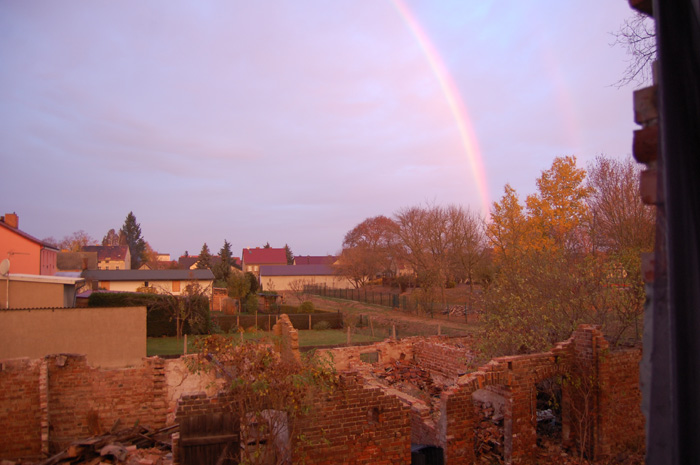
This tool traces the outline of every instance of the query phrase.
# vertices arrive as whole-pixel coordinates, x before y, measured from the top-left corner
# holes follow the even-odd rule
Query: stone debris
[[[482,461],[491,464],[504,464],[504,416],[498,407],[490,402],[473,399],[476,418],[474,429],[475,438],[474,447],[476,457]]]
[[[111,464],[140,465],[167,465],[172,463],[172,443],[169,435],[177,431],[178,425],[171,426],[155,430],[147,426],[136,425],[128,428],[118,429],[118,421],[109,433],[75,441],[62,451],[33,465],[84,464],[88,465]]]
[[[397,387],[404,392],[414,390],[418,390],[432,397],[439,397],[443,388],[435,384],[430,373],[411,361],[406,359],[401,359],[395,361],[388,365],[374,369],[372,373],[377,378],[382,380],[391,386]]]

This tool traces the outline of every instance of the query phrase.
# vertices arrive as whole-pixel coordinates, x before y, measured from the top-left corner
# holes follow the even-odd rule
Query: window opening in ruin
[[[444,465],[444,456],[443,449],[440,447],[420,444],[411,444],[411,465]]]
[[[370,424],[378,424],[380,420],[380,413],[378,408],[374,407],[375,408],[370,408],[368,411],[368,420]]]
[[[378,351],[362,353],[360,353],[360,360],[365,363],[373,364],[378,362],[379,360],[379,354]]]
[[[506,414],[507,402],[505,397],[498,392],[499,386],[488,386],[484,389],[479,389],[472,394],[472,400],[475,414],[474,429],[474,449],[476,458],[487,463],[505,463],[506,451],[506,422],[511,420]]]
[[[537,445],[542,448],[546,449],[557,448],[561,447],[562,441],[562,400],[561,377],[552,377],[537,383],[536,388],[537,392],[536,396],[537,422]]]

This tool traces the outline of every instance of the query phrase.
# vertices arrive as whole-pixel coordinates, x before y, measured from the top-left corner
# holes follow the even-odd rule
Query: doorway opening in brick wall
[[[472,400],[475,414],[474,431],[474,449],[476,460],[483,460],[489,463],[503,463],[510,458],[510,450],[511,446],[510,433],[512,426],[511,416],[509,412],[509,402],[505,394],[505,387],[492,385],[472,392]]]
[[[536,397],[537,445],[541,448],[549,450],[560,449],[562,445],[562,381],[560,376],[556,376],[542,380],[536,384]]]

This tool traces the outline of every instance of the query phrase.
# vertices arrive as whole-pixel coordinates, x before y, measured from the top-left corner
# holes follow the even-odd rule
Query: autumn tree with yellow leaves
[[[590,178],[586,183],[586,170],[576,167],[576,157],[556,157],[550,169],[544,171],[537,181],[537,192],[527,197],[524,206],[513,188],[506,184],[503,197],[494,204],[486,232],[494,251],[494,263],[497,269],[493,284],[487,289],[484,321],[485,348],[490,354],[523,353],[546,350],[555,342],[567,338],[579,323],[599,323],[613,344],[641,338],[641,320],[643,301],[639,268],[639,254],[650,249],[653,235],[647,221],[654,216],[641,203],[638,195],[630,195],[637,171],[602,156],[589,168]]]

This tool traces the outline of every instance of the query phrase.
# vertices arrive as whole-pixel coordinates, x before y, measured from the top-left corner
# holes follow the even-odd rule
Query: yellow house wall
[[[148,281],[149,287],[153,287],[160,291],[164,291],[176,295],[180,295],[181,293],[191,281],[185,280],[180,281],[180,291],[173,291],[173,281],[167,280],[169,281]],[[136,290],[144,285],[144,281],[109,281],[109,290],[113,291],[132,292],[136,292]],[[211,296],[213,280],[208,280],[204,281],[195,281],[205,289],[207,295]]]
[[[334,276],[322,275],[324,276],[270,276],[261,278],[261,284],[264,291],[286,291],[291,290],[290,283],[297,280],[304,280],[307,284],[322,285],[332,288],[348,288],[352,286],[347,279]]]
[[[49,354],[64,353],[86,354],[89,365],[104,367],[120,367],[136,365],[146,356],[146,307],[126,307],[122,308],[80,308],[58,309],[8,310],[0,311],[0,328],[3,328],[3,336],[0,340],[0,359],[27,357],[31,359],[43,357]]]

